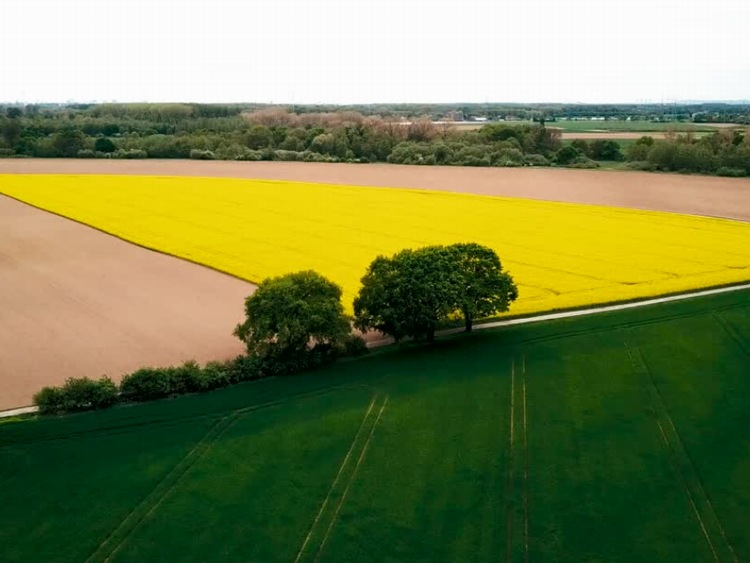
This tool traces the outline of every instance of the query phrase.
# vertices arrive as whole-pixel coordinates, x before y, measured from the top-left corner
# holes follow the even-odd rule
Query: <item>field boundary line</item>
[[[740,348],[746,355],[750,356],[750,346],[731,323],[722,315],[720,311],[713,311],[712,314],[725,332]]]
[[[705,511],[705,516],[713,523],[718,530],[725,547],[735,563],[739,561],[715,509],[698,471],[670,414],[660,390],[648,365],[640,349],[637,345],[632,348],[627,341],[623,341],[634,369],[647,377],[650,385],[650,391],[649,395],[654,409],[655,420],[659,428],[663,441],[668,449],[675,469],[682,479],[685,491],[711,550],[716,561],[721,561],[706,526],[706,522],[700,513]],[[664,420],[671,429],[674,439],[669,439],[660,419]],[[696,498],[703,506],[703,510],[699,510]]]
[[[478,324],[474,325],[474,330],[482,330],[534,323],[582,316],[586,316],[671,302],[750,289],[750,283],[741,284],[662,297],[619,304],[546,314]],[[582,334],[607,330],[616,330],[626,326],[663,322],[668,320],[693,316],[700,313],[690,313],[663,317],[609,328],[601,328],[578,332]],[[453,328],[437,331],[436,336],[446,336],[463,332],[462,328]],[[15,408],[0,411],[0,418],[16,416],[19,409]],[[383,339],[373,341],[367,345],[372,348],[390,344],[390,339]],[[30,414],[38,412],[38,407],[33,406],[19,407],[23,410],[23,414]],[[568,333],[545,338],[541,340],[567,337],[575,333]],[[729,306],[718,310],[723,310],[737,308],[737,306]]]
[[[190,469],[205,453],[213,444],[240,416],[231,414],[218,419],[188,453],[179,460],[175,465],[157,484],[108,535],[91,555],[86,559],[86,563],[96,561],[109,561],[119,550],[144,519],[150,515]],[[110,546],[120,531],[122,535],[117,542]]]
[[[294,562],[298,563],[302,557],[312,535],[330,499],[332,493],[339,480],[361,434],[367,420],[372,411],[378,397],[377,393],[372,399],[368,407],[357,432],[354,437],[351,444],[327,493],[321,506],[312,523]]]
[[[515,412],[515,354],[511,360],[511,379],[510,384],[511,388],[510,399],[509,447],[508,460],[508,475],[506,487],[506,560],[509,563],[513,560],[513,523],[514,493],[515,489],[514,484],[514,436],[515,430],[514,426]]]
[[[345,501],[351,487],[355,479],[360,466],[370,446],[371,440],[378,425],[389,400],[389,395],[386,395],[385,398],[372,427],[355,466],[345,489],[333,514],[331,521],[321,542],[315,558],[316,563],[321,559],[325,546],[333,529],[340,511]]]

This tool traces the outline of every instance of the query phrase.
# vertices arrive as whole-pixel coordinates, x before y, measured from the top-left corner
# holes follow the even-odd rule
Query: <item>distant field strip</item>
[[[301,561],[319,561],[323,554],[326,544],[335,525],[339,513],[345,501],[360,466],[366,455],[372,437],[388,402],[388,396],[375,396],[368,406],[361,424],[343,460],[327,494],[295,558],[294,563]]]
[[[510,313],[523,314],[652,296],[750,280],[750,224],[717,219],[604,207],[405,189],[384,189],[282,181],[134,176],[52,175],[0,175],[0,193],[73,219],[132,242],[208,266],[254,282],[292,271],[313,268],[342,285],[347,309],[359,288],[359,281],[371,259],[380,254],[389,254],[406,247],[474,241],[494,247],[519,285],[520,296]]]
[[[739,562],[738,558],[726,535],[724,528],[704,487],[699,474],[689,455],[665,404],[655,380],[639,348],[625,342],[626,351],[636,373],[647,378],[649,383],[647,387],[654,418],[663,442],[672,463],[684,486],[686,496],[715,561],[726,561]]]

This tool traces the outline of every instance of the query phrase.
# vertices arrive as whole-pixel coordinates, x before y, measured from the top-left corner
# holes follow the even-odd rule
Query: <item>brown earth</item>
[[[181,260],[146,250],[90,228],[0,195],[0,409],[30,404],[32,395],[43,386],[60,384],[69,377],[110,375],[114,379],[145,365],[170,365],[192,359],[201,362],[232,357],[242,351],[241,345],[230,333],[241,319],[243,300],[254,289],[251,284]]]
[[[406,187],[579,203],[585,203],[731,218],[750,221],[750,179],[741,179],[625,171],[573,170],[548,168],[501,168],[427,167],[379,164],[368,165],[286,162],[255,162],[154,160],[0,159],[0,173],[117,174],[257,178],[388,187]]]
[[[224,274],[132,245],[84,226],[0,195],[0,409],[29,404],[33,393],[44,385],[59,384],[69,377],[110,375],[114,378],[145,365],[169,365],[193,358],[200,362],[231,357],[242,350],[230,331],[241,318],[243,300],[255,287]],[[132,174],[279,179],[374,186],[407,187],[607,205],[727,217],[750,221],[750,180],[626,172],[550,169],[510,169],[259,162],[46,160],[0,159],[0,173]]]

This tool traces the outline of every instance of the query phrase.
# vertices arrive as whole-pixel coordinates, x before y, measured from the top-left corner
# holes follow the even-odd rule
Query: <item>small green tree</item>
[[[245,306],[246,320],[235,328],[234,334],[246,344],[249,353],[264,357],[290,358],[307,352],[311,346],[324,345],[333,347],[341,345],[351,329],[341,303],[342,290],[339,286],[314,271],[303,271],[268,279],[261,283],[255,293],[246,299]]]
[[[574,147],[570,145],[567,145],[558,150],[555,156],[556,162],[561,165],[566,165],[572,163],[575,159],[579,157],[581,153]]]
[[[75,157],[79,151],[85,148],[86,138],[84,134],[79,130],[71,129],[63,129],[55,134],[52,138],[51,145],[57,156],[64,157]]]
[[[459,285],[457,292],[457,306],[464,318],[466,331],[471,333],[474,318],[488,317],[508,310],[510,305],[518,296],[518,291],[511,275],[503,270],[499,257],[493,249],[474,243],[462,243],[446,247],[452,256],[452,268],[456,270],[454,278]]]

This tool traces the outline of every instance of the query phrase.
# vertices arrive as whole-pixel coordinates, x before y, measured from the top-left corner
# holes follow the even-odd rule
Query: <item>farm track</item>
[[[673,469],[680,479],[690,506],[715,562],[727,561],[738,562],[739,560],[731,544],[698,471],[670,414],[660,389],[639,347],[631,344],[625,339],[624,344],[629,359],[633,367],[634,372],[648,380],[647,392],[657,428]]]

